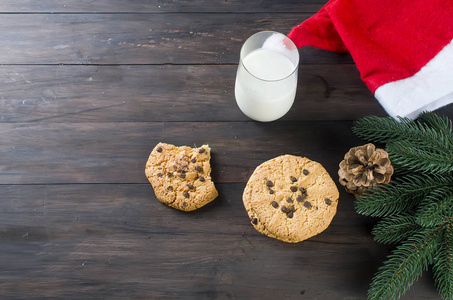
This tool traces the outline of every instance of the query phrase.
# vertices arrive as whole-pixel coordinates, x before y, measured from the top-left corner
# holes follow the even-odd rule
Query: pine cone
[[[394,170],[391,164],[388,153],[382,149],[376,149],[375,145],[370,143],[365,145],[352,148],[345,154],[344,159],[339,166],[340,168],[338,172],[340,185],[345,186],[346,191],[356,196],[356,197],[360,195],[368,189],[384,183],[389,183]]]

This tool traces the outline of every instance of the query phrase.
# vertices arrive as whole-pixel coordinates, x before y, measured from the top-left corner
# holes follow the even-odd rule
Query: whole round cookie
[[[329,226],[336,212],[339,195],[338,189],[329,174],[321,164],[303,157],[291,155],[283,155],[267,161],[258,166],[249,179],[243,194],[243,202],[252,224],[256,230],[266,235],[286,242],[295,243],[305,240],[322,232]]]
[[[145,173],[154,190],[156,196],[159,201],[171,207],[184,211],[191,211],[202,207],[216,198],[218,194],[210,175],[211,171],[210,160],[210,149],[208,145],[204,145],[198,148],[193,148],[186,146],[177,147],[173,145],[165,143],[158,143],[151,152],[146,164]]]

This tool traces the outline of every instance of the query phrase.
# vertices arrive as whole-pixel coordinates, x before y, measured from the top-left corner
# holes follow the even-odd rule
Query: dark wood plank
[[[235,65],[215,65],[207,66],[0,66],[0,91],[0,122],[137,122],[160,121],[245,121],[249,120],[238,108],[234,97]],[[385,113],[361,80],[355,65],[301,65],[299,71],[299,85],[294,106],[282,121],[321,120],[354,120],[362,116],[372,114],[385,115]]]
[[[101,1],[89,0],[77,1],[79,0],[67,0],[63,1],[47,0],[34,1],[30,0],[4,0],[0,7],[0,13],[10,12],[19,13],[40,13],[44,12],[61,13],[69,13],[73,12],[80,13],[145,13],[168,12],[235,12],[239,13],[250,12],[316,12],[328,1],[324,0],[294,0],[274,1],[270,0],[254,1],[226,0],[202,0],[198,1],[186,0],[130,0],[126,1],[118,0]]]
[[[279,122],[267,123],[245,122],[179,122],[131,123],[126,122],[108,123],[4,123],[0,125],[0,133],[2,137],[0,163],[2,170],[0,174],[0,184],[41,184],[64,183],[146,183],[144,167],[151,150],[159,142],[166,142],[178,145],[196,145],[209,144],[212,149],[213,178],[217,182],[246,182],[257,165],[264,161],[281,154],[290,154],[306,156],[323,164],[335,179],[338,166],[344,155],[351,147],[360,145],[361,141],[350,132],[351,122],[324,122],[308,121],[306,122]]]
[[[288,33],[291,28],[310,16],[310,14],[255,13],[251,14],[180,14],[43,14],[3,14],[0,26],[0,37],[3,41],[0,45],[0,64],[226,64],[237,64],[241,45],[252,34],[262,30],[272,30]],[[351,62],[349,55],[342,55],[307,48],[302,50],[301,63],[324,63]]]
[[[220,197],[196,212],[183,213],[160,204],[155,198],[149,185],[62,185],[0,186],[0,192],[6,201],[0,202],[0,294],[10,299],[42,297],[104,299],[108,298],[187,299],[365,299],[369,282],[391,247],[373,242],[369,233],[371,221],[356,214],[353,209],[351,196],[342,191],[338,211],[330,227],[321,234],[298,244],[289,244],[265,237],[254,230],[250,224],[240,198],[245,184],[218,184]],[[437,293],[428,272],[404,299],[436,299]]]

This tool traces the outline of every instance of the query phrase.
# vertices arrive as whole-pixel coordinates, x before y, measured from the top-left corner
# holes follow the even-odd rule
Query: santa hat
[[[309,46],[337,52],[349,52],[354,60],[364,82],[389,115],[414,118],[422,111],[436,109],[453,102],[453,0],[330,0],[318,13],[292,29],[288,36],[293,40],[298,47]]]

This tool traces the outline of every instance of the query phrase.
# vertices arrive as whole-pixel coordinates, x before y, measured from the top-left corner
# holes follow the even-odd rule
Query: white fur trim
[[[399,116],[415,119],[422,111],[432,111],[453,102],[453,40],[430,61],[418,72],[412,76],[404,79],[388,83],[381,86],[375,91],[375,96],[380,103],[390,116],[394,117]]]

